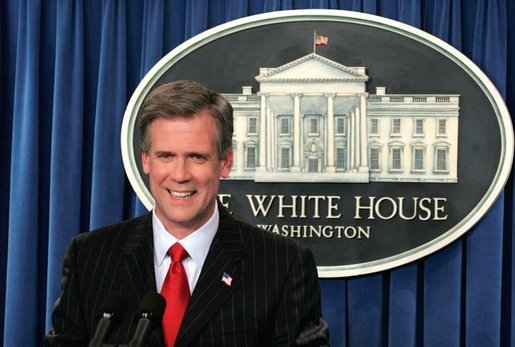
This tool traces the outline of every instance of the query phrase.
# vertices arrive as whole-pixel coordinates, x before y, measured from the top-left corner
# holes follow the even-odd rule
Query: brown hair
[[[233,109],[230,103],[221,95],[217,92],[198,82],[194,81],[185,80],[165,84],[158,87],[148,94],[142,105],[139,112],[139,139],[140,147],[143,152],[149,152],[151,145],[149,130],[150,126],[155,119],[162,118],[171,119],[179,117],[189,118],[203,109],[207,109],[215,120],[217,125],[218,141],[218,157],[221,159],[225,158],[232,146],[233,124]]]

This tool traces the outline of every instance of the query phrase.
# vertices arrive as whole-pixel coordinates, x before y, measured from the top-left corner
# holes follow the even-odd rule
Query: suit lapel
[[[129,235],[123,248],[124,254],[124,266],[130,281],[131,285],[140,300],[149,291],[156,291],[154,270],[153,263],[153,243],[151,219],[151,214],[149,213],[142,218]]]
[[[199,279],[192,295],[188,309],[183,320],[177,341],[177,346],[188,346],[192,341],[239,285],[243,278],[243,272],[239,264],[241,259],[245,257],[245,251],[242,245],[238,224],[228,213],[224,208],[219,207],[220,213],[220,222],[219,227],[203,266]],[[222,277],[225,272],[232,279],[230,284],[223,282]]]
[[[153,243],[152,220],[152,214],[149,213],[143,217],[130,234],[123,248],[124,254],[124,261],[122,265],[127,280],[120,282],[125,284],[126,288],[121,288],[125,293],[130,292],[131,297],[135,298],[137,306],[145,294],[149,292],[156,292],[155,273],[153,262]],[[162,330],[160,327],[153,332],[148,341],[148,345],[163,345]]]

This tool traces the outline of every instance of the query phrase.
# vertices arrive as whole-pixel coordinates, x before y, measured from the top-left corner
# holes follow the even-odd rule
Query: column
[[[354,142],[355,156],[356,160],[355,163],[355,167],[357,168],[361,166],[361,155],[360,151],[361,133],[360,128],[361,130],[361,116],[360,109],[358,106],[355,110],[355,144]]]
[[[301,114],[300,99],[302,95],[301,93],[291,94],[294,98],[294,125],[293,129],[294,135],[293,161],[293,165],[290,170],[292,172],[300,172],[301,170],[300,164],[302,148],[301,147]]]
[[[268,111],[270,115],[271,125],[271,132],[270,137],[272,138],[271,145],[272,149],[271,154],[272,154],[271,159],[271,164],[272,172],[275,172],[278,166],[277,159],[278,148],[277,143],[277,127],[278,121],[277,116],[269,107]]]
[[[368,171],[368,143],[367,118],[366,101],[367,93],[363,93],[360,97],[360,101],[361,133],[361,141],[360,145],[361,153],[360,167],[360,171]]]
[[[351,114],[348,114],[346,118],[346,172],[350,171],[351,167],[351,131],[352,127],[351,126]]]
[[[268,94],[260,93],[260,122],[259,145],[259,161],[258,166],[256,170],[258,172],[265,172],[266,168],[266,146],[267,136],[266,129],[267,131],[266,112],[266,101]]]
[[[267,107],[266,112],[267,126],[266,139],[267,147],[266,160],[266,164],[267,172],[271,172],[272,170],[273,165],[272,156],[272,151],[274,150],[273,141],[273,127],[274,125],[272,121],[271,111],[270,107]]]
[[[355,138],[356,136],[355,131],[356,133],[355,125],[356,121],[355,116],[355,110],[353,109],[352,108],[350,116],[351,120],[350,119],[351,126],[349,131],[350,143],[349,151],[350,159],[350,165],[349,169],[354,172],[356,159],[355,156]]]
[[[331,173],[336,172],[335,163],[335,131],[334,127],[335,123],[334,114],[334,98],[336,94],[332,93],[333,94],[324,94],[327,100],[327,119],[326,134],[327,138],[326,159],[327,157],[326,166],[326,172]]]
[[[245,173],[244,169],[245,165],[245,147],[241,141],[236,144],[237,151],[236,149],[237,156],[236,161],[236,171],[238,175],[239,176],[243,176]]]

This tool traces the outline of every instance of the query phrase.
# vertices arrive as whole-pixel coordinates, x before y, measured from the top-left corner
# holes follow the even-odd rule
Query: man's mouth
[[[186,199],[192,196],[196,193],[195,191],[191,191],[185,192],[174,191],[167,189],[167,190],[174,198],[181,199]]]

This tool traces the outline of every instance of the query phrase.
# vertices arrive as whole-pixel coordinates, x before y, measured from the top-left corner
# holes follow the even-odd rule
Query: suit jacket
[[[220,208],[220,224],[209,251],[183,320],[175,346],[290,346],[294,345],[321,346],[329,344],[327,325],[321,317],[320,298],[315,262],[310,251],[293,240],[263,230],[233,219],[225,209]],[[121,291],[129,301],[127,312],[120,326],[108,335],[108,344],[127,344],[133,336],[137,321],[133,315],[146,292],[156,291],[153,257],[152,217],[150,213],[115,225],[78,235],[72,240],[65,256],[61,285],[61,294],[55,305],[52,317],[53,327],[45,337],[46,344],[52,346],[76,346],[87,345],[94,333],[98,320],[98,314],[104,298],[111,292]],[[148,346],[164,346],[162,331],[159,326],[149,337]],[[230,286],[221,280],[224,272],[233,278]]]

